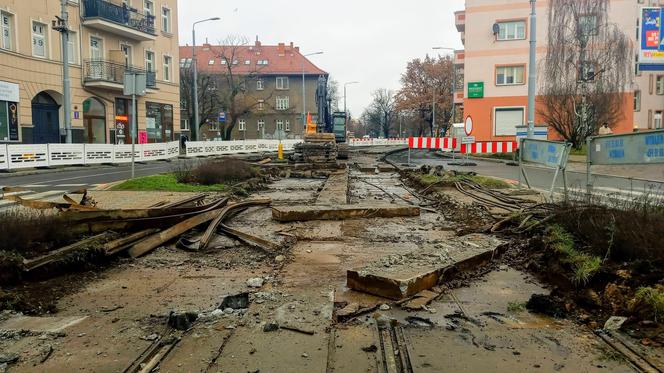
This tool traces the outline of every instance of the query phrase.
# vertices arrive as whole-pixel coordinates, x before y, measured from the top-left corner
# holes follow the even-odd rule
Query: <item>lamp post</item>
[[[527,112],[528,118],[528,123],[527,138],[534,138],[535,106],[535,101],[537,77],[536,58],[537,37],[536,32],[537,32],[536,17],[536,0],[530,0],[531,5],[530,24],[529,58],[528,85],[528,108]]]
[[[197,67],[196,46],[196,40],[195,27],[197,24],[209,21],[213,21],[220,20],[219,16],[206,19],[197,21],[193,23],[192,28],[192,37],[193,51],[192,55],[193,73],[193,109],[194,113],[193,118],[193,122],[191,128],[191,133],[192,141],[198,141],[198,126],[199,120],[198,97]]]
[[[305,83],[305,68],[304,64],[305,64],[306,57],[316,55],[320,55],[324,53],[320,50],[319,52],[315,52],[301,55],[303,58],[301,63],[302,71],[302,121],[305,134],[306,132],[306,96],[305,92],[306,88]]]
[[[348,122],[347,103],[347,87],[348,85],[357,84],[360,82],[358,81],[350,81],[352,82],[348,82],[344,83],[344,103],[345,127],[347,131],[348,126]]]
[[[454,63],[454,54],[457,49],[446,47],[434,47],[431,49],[438,50],[445,50],[453,52],[452,61],[453,75],[452,92],[451,90],[452,96],[451,107],[450,126],[453,124],[455,115],[455,102],[454,104],[455,99],[456,83],[457,79],[456,74],[456,67]],[[435,127],[435,108],[436,104],[435,95],[435,86],[434,88],[434,92],[433,115],[433,127]]]

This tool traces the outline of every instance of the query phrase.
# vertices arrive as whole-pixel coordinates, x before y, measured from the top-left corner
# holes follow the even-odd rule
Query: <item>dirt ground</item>
[[[228,225],[280,244],[283,249],[270,253],[219,235],[206,251],[191,253],[168,244],[136,260],[122,258],[100,267],[7,290],[17,292],[36,287],[52,294],[53,306],[38,316],[27,317],[7,310],[0,314],[0,372],[118,372],[152,370],[137,365],[152,348],[164,346],[158,370],[162,372],[494,372],[534,371],[551,372],[639,371],[623,356],[619,354],[591,330],[570,320],[548,318],[514,306],[525,303],[533,294],[547,294],[550,290],[532,276],[511,266],[501,256],[442,287],[442,293],[420,311],[408,311],[394,301],[348,289],[345,272],[377,262],[382,257],[430,249],[457,236],[460,224],[448,218],[450,212],[421,211],[420,217],[355,219],[339,221],[313,221],[282,224],[272,220],[270,208],[252,208],[233,218]],[[348,182],[348,203],[387,203],[420,205],[421,201],[404,186],[397,173],[377,170],[379,154],[351,153]],[[315,205],[326,179],[290,179],[278,180],[252,197],[271,197],[274,205]],[[184,332],[168,327],[169,314],[186,313],[196,313],[197,319]],[[248,309],[218,309],[225,296],[250,292]],[[126,197],[103,191],[98,197],[105,207],[121,203]],[[365,310],[337,322],[340,311],[353,303]],[[657,365],[663,363],[661,351],[651,346],[645,351]],[[175,196],[141,196],[143,205],[150,205]]]

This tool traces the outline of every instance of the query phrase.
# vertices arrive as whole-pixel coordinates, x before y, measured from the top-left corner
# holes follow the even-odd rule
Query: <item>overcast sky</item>
[[[455,29],[453,12],[464,8],[464,0],[332,0],[328,1],[306,0],[275,1],[270,0],[178,0],[180,44],[191,44],[191,25],[194,21],[216,16],[221,17],[221,21],[204,23],[197,26],[197,44],[202,44],[207,37],[211,44],[215,44],[230,34],[244,35],[253,42],[257,35],[264,45],[275,45],[280,42],[288,43],[292,41],[304,53],[323,51],[324,55],[312,56],[311,60],[340,83],[358,80],[360,84],[348,86],[348,106],[353,115],[358,116],[369,103],[372,90],[380,88],[398,89],[400,76],[410,59],[447,52],[431,50],[435,45],[462,49],[459,33]]]

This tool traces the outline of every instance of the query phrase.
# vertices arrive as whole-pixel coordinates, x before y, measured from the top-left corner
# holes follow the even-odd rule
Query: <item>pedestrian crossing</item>
[[[0,185],[0,211],[10,209],[19,205],[18,203],[12,200],[5,199],[4,196],[17,196],[27,200],[45,200],[62,201],[62,196],[74,190],[87,189],[93,189],[106,184],[53,184],[55,185],[42,184],[26,185],[10,186],[15,188],[19,188],[19,191],[3,193],[2,190],[5,186]],[[32,189],[42,189],[40,190],[30,190]]]

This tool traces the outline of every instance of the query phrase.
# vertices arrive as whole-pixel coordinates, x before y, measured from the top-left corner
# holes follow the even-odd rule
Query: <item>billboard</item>
[[[650,8],[642,8],[641,13],[641,23],[639,59],[639,63],[646,64],[664,64],[664,41],[662,37],[662,21],[664,14],[664,9],[660,7],[654,7]]]

